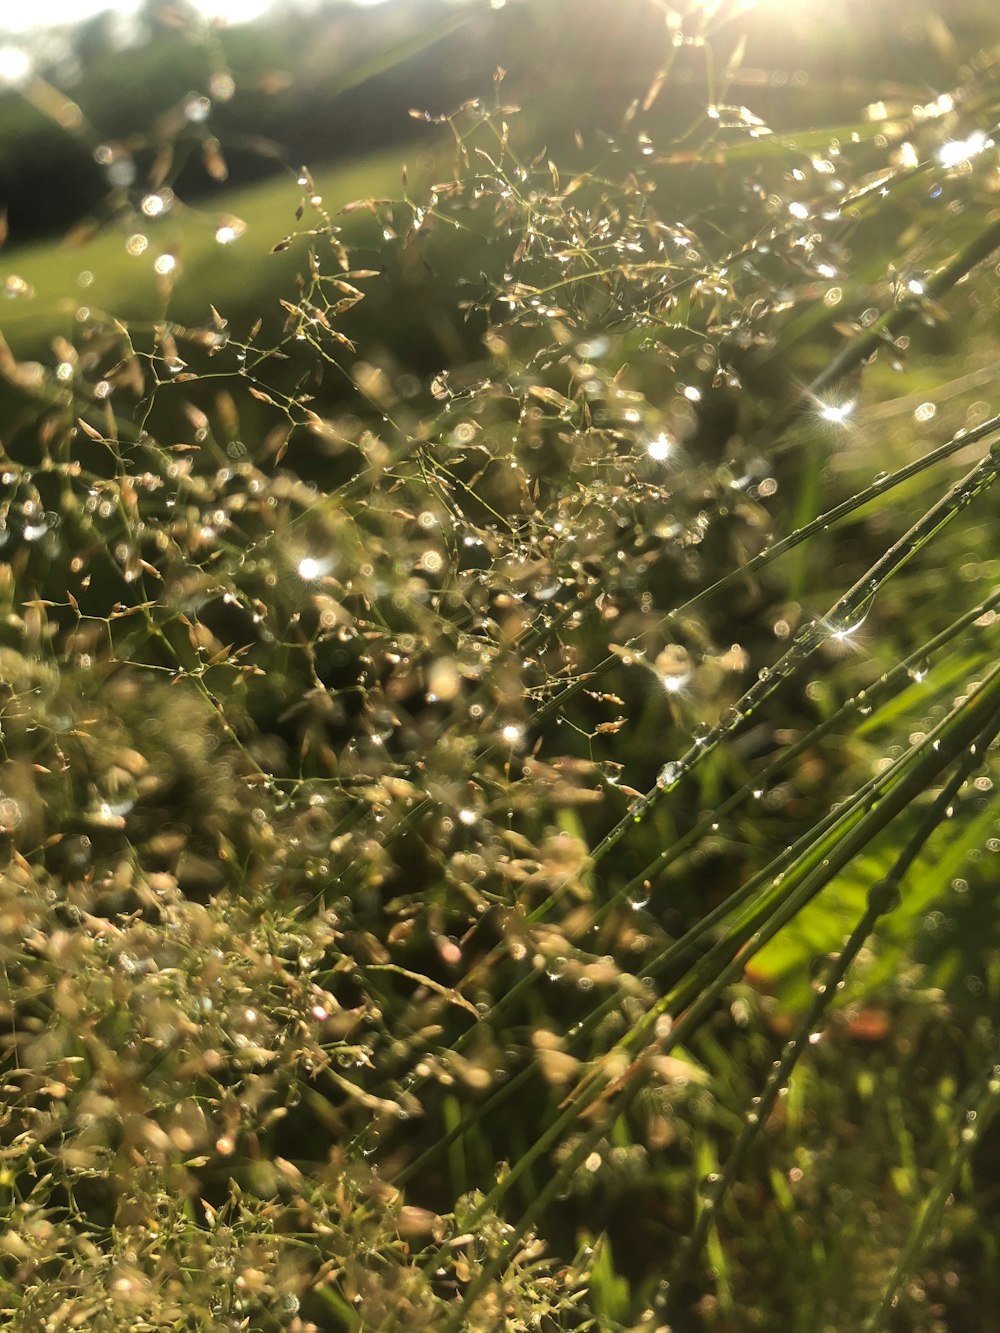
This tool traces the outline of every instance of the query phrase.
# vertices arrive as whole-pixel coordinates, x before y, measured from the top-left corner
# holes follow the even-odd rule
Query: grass
[[[297,257],[270,251],[295,225],[294,213],[302,193],[292,176],[265,184],[221,193],[222,207],[178,207],[163,218],[135,220],[135,230],[124,234],[120,224],[108,225],[81,249],[66,243],[48,242],[17,251],[16,274],[32,290],[31,300],[17,300],[5,321],[5,336],[19,356],[39,355],[54,336],[72,333],[81,304],[124,322],[148,322],[152,312],[167,313],[180,324],[198,324],[206,319],[210,303],[228,312],[248,329],[262,311],[278,309],[278,300],[293,287]],[[398,188],[400,168],[399,151],[395,151],[316,174],[316,192],[341,206],[357,198],[382,197]],[[163,254],[176,259],[168,302],[153,264]],[[139,254],[130,254],[127,243],[136,235],[147,241]],[[222,244],[216,238],[221,227],[237,234]]]
[[[881,110],[835,134],[807,125],[772,136],[714,80],[697,115],[635,90],[629,147],[580,172],[562,167],[513,116],[505,83],[442,121],[456,159],[390,202],[392,158],[299,187],[261,189],[225,205],[249,225],[231,246],[212,240],[220,219],[170,213],[137,257],[111,232],[88,255],[87,315],[78,317],[77,256],[23,253],[20,276],[38,289],[7,333],[0,573],[3,1130],[0,1304],[10,1327],[337,1329],[938,1329],[979,1326],[997,1300],[995,1161],[997,929],[991,894],[997,850],[999,422],[992,409],[996,147],[976,135],[994,116],[991,57],[980,56],[947,98]],[[739,13],[691,8],[687,43],[662,47],[662,80],[696,88],[706,48],[737,79]],[[180,265],[144,289],[132,279],[170,246]]]

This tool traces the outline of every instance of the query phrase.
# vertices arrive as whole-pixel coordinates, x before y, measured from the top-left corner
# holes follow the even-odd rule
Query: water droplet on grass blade
[[[714,1203],[718,1192],[721,1180],[722,1179],[719,1173],[711,1172],[704,1177],[701,1181],[698,1188],[698,1192],[703,1201],[707,1203]]]
[[[633,911],[639,911],[647,907],[650,900],[651,892],[651,886],[649,881],[645,881],[642,885],[629,891],[627,898],[629,906]]]

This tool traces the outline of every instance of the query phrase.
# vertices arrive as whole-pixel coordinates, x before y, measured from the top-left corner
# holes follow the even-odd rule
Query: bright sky
[[[0,19],[0,36],[13,36],[35,28],[67,24],[90,17],[103,11],[114,10],[124,15],[135,13],[139,0],[37,0],[32,4],[3,4]],[[270,0],[196,0],[196,7],[208,16],[226,18],[229,22],[248,20],[258,16],[269,7]]]
[[[133,14],[139,6],[139,0],[37,0],[33,3],[17,4],[15,0],[0,0],[0,39],[12,37],[35,28],[67,24],[87,18],[104,11],[113,10],[124,15]],[[221,18],[230,23],[252,20],[268,9],[275,0],[191,0],[195,7],[208,17]],[[353,0],[361,4],[381,3],[381,0]]]

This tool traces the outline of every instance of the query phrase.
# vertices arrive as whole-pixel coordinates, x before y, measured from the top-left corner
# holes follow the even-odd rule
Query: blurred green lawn
[[[294,213],[302,197],[302,188],[290,177],[219,195],[216,207],[176,207],[168,216],[136,222],[134,231],[114,222],[83,246],[51,241],[20,250],[1,270],[6,278],[16,274],[34,293],[10,298],[2,323],[5,337],[17,357],[42,357],[54,335],[70,336],[81,306],[127,321],[149,321],[151,311],[183,324],[204,324],[213,304],[234,326],[251,325],[260,315],[279,314],[278,297],[292,297],[295,274],[301,266],[301,250],[294,248],[272,255],[273,246],[298,228],[309,229],[311,209],[298,224]],[[401,149],[397,148],[317,174],[314,185],[332,215],[351,200],[400,192]],[[171,291],[153,269],[156,258],[171,253],[178,260]],[[345,218],[345,240],[363,237],[367,212]],[[237,219],[246,229],[226,245],[216,241],[217,230]],[[139,233],[149,241],[140,255],[129,253],[128,239]]]

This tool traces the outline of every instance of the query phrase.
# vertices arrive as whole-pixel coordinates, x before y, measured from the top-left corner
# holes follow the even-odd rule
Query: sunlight
[[[987,148],[992,146],[993,141],[980,131],[976,131],[963,141],[948,141],[939,148],[937,155],[940,164],[947,168],[958,166],[976,156]]]
[[[821,419],[835,425],[844,425],[856,405],[851,401],[841,403],[831,403],[821,404],[818,408],[818,414]]]
[[[46,28],[72,25],[93,18],[102,13],[108,13],[127,19],[133,18],[140,10],[140,0],[44,0],[38,4],[17,9],[5,6],[5,11],[0,21],[0,37],[8,37]],[[272,7],[273,0],[191,0],[192,7],[207,19],[234,24],[253,21]]]

